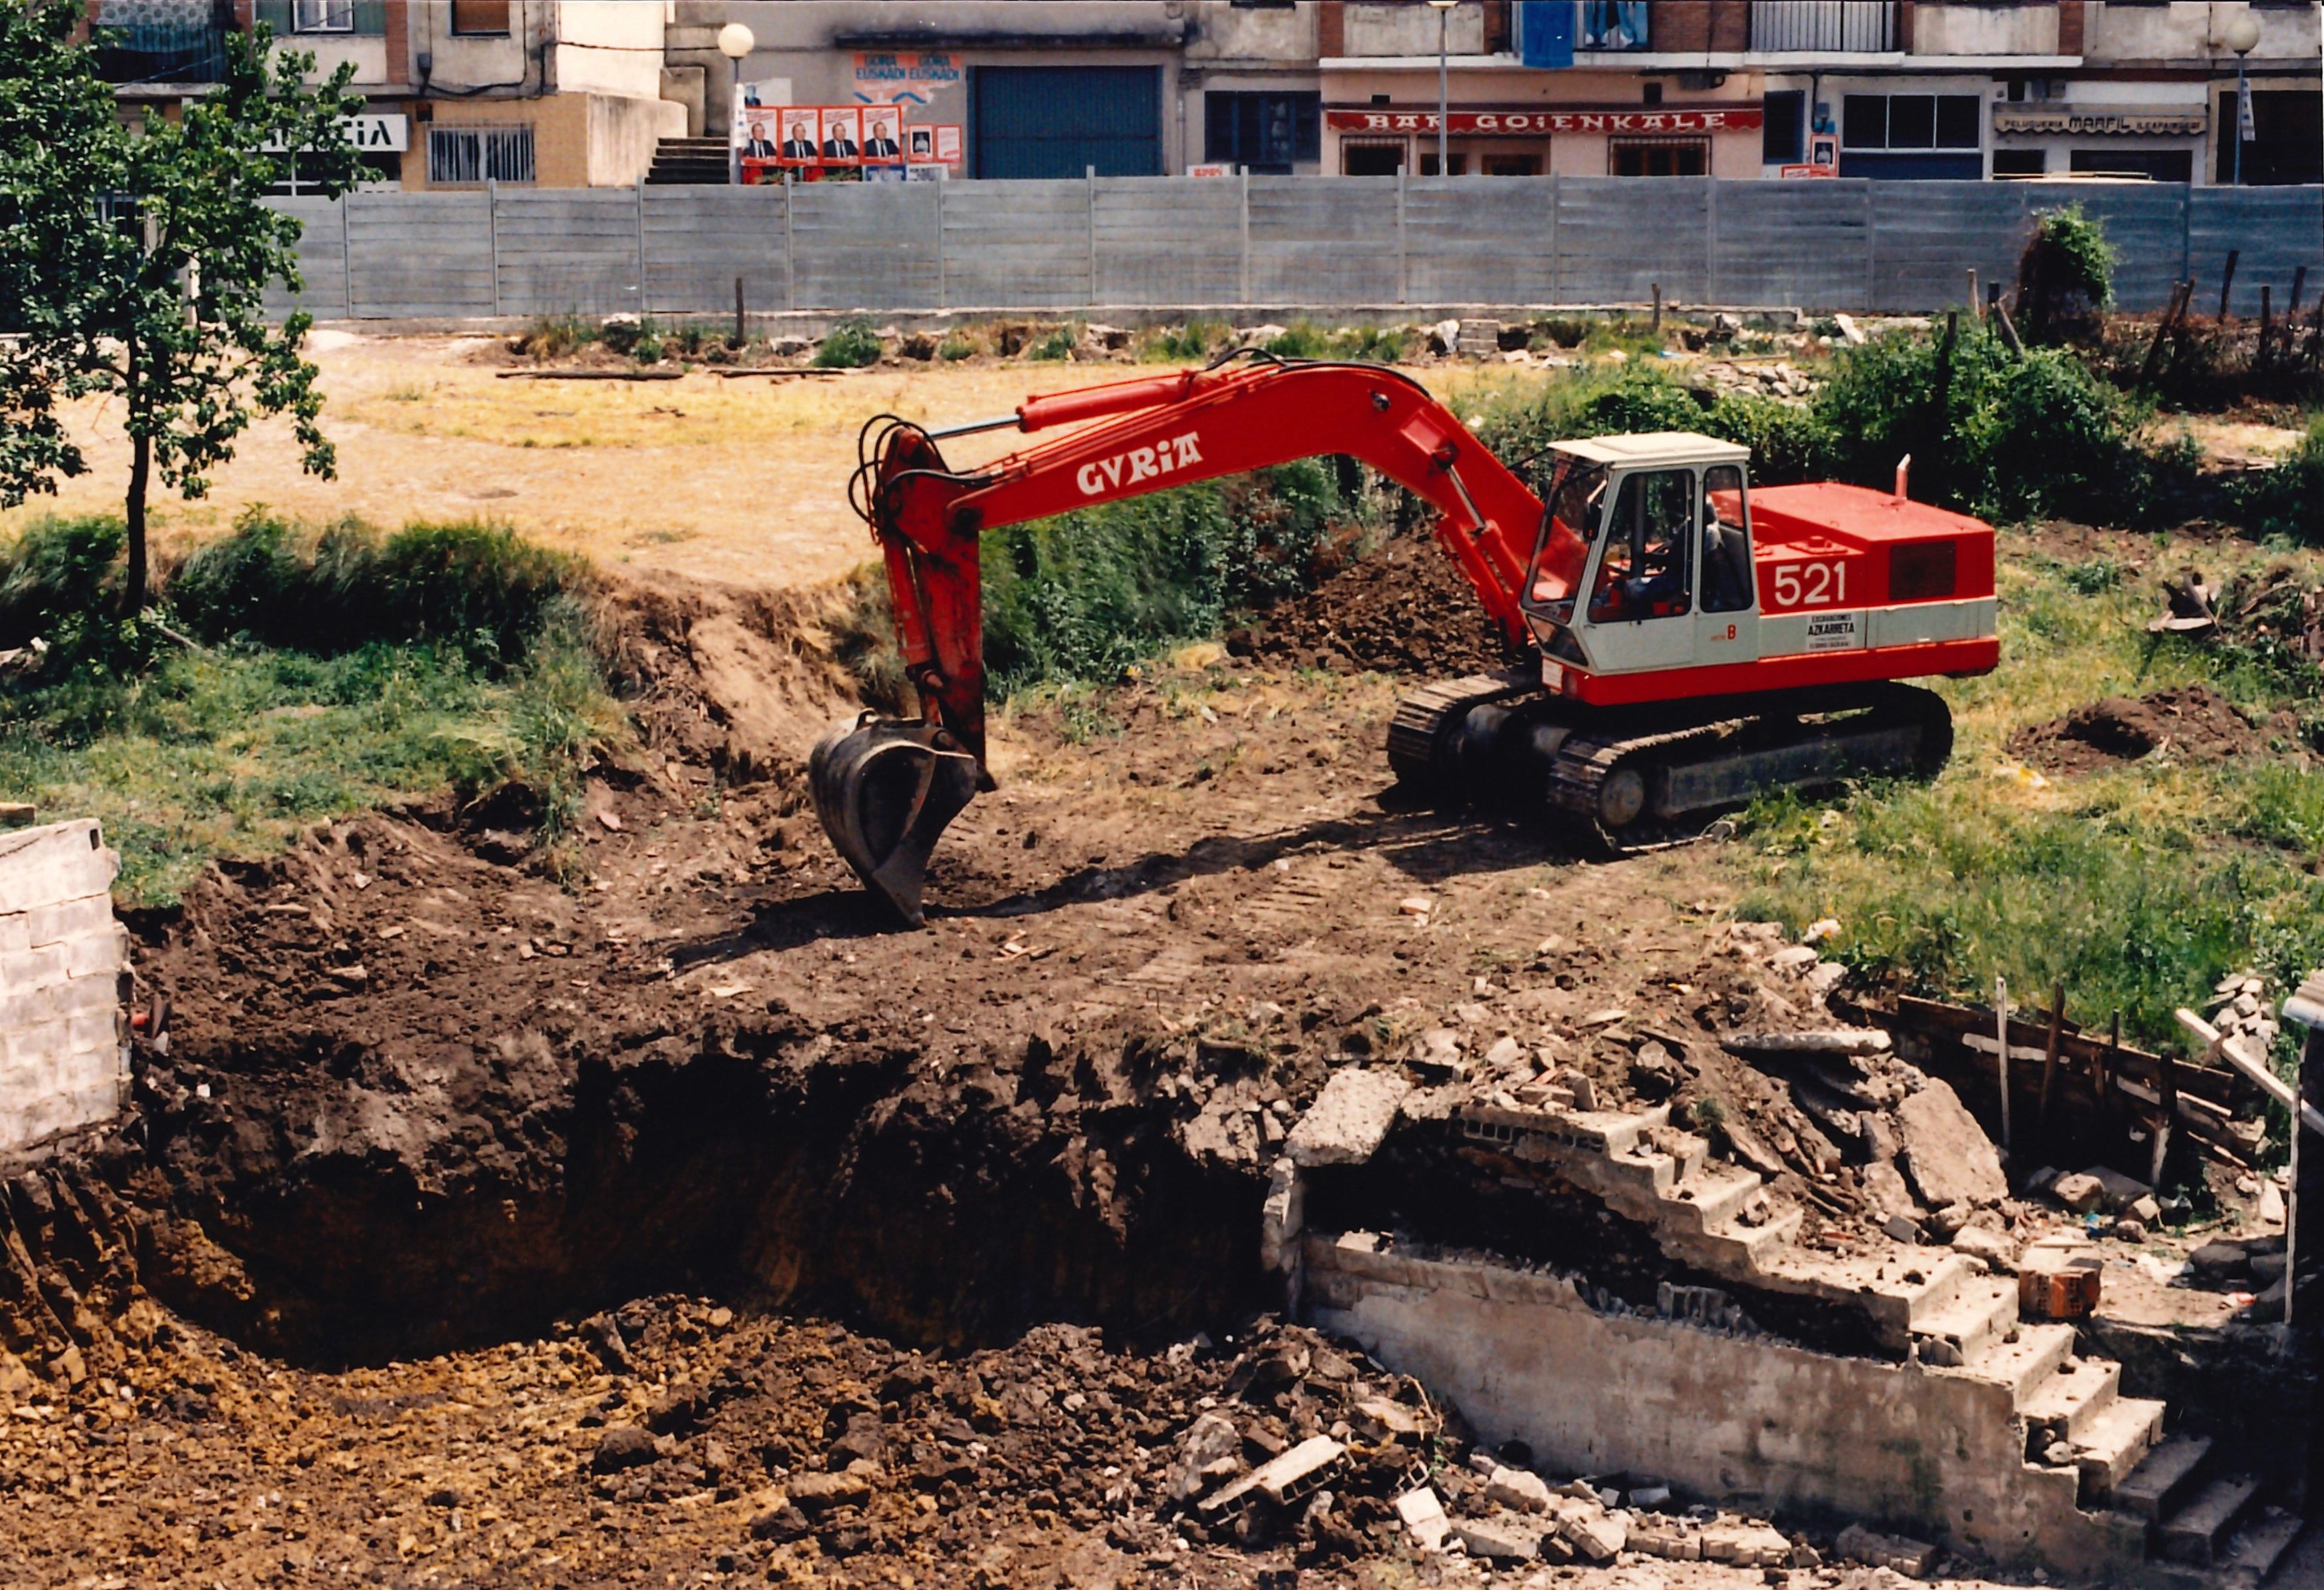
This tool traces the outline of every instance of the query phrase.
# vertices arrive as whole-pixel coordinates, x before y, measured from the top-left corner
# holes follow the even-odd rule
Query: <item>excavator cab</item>
[[[1690,432],[1590,439],[1559,446],[1547,504],[1521,601],[1532,635],[1551,661],[1607,674],[1660,670],[1733,660],[1757,605],[1748,504],[1748,448]]]

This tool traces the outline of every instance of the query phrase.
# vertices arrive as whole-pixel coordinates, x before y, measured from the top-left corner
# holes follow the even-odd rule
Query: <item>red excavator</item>
[[[1422,687],[1401,701],[1388,734],[1388,758],[1399,779],[1446,798],[1546,810],[1617,853],[1674,842],[1699,831],[1708,816],[1780,789],[1812,789],[1862,774],[1933,774],[1950,754],[1951,722],[1941,698],[1904,679],[1986,673],[1997,665],[1992,528],[1907,497],[1903,464],[1893,495],[1831,482],[1751,490],[1747,448],[1688,432],[1609,436],[1555,444],[1546,504],[1416,381],[1388,367],[1241,355],[1204,368],[1033,397],[1005,418],[934,430],[887,415],[865,426],[850,501],[871,526],[885,560],[899,647],[923,716],[904,721],[866,713],[826,734],[810,760],[814,800],[835,846],[872,891],[917,925],[927,857],[945,827],[991,779],[986,765],[979,538],[983,530],[1312,456],[1350,455],[1426,500],[1439,514],[1434,530],[1525,667]],[[1082,429],[964,473],[945,466],[938,441],[1009,427],[1028,434],[1074,423]]]

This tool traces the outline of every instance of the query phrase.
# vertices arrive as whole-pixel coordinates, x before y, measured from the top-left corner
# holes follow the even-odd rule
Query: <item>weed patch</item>
[[[868,318],[852,317],[842,319],[818,345],[811,362],[816,368],[856,368],[877,364],[882,351],[877,331]]]

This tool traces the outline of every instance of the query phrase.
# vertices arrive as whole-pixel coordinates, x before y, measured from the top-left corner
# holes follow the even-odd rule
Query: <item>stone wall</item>
[[[120,1108],[126,1076],[122,1023],[127,956],[127,932],[115,919],[109,891],[119,866],[118,854],[106,848],[94,818],[0,833],[0,1153],[17,1151],[68,1132],[110,1121]]]
[[[1738,1334],[1650,1315],[1599,1313],[1566,1278],[1475,1262],[1368,1251],[1364,1242],[1311,1233],[1305,1240],[1305,1315],[1314,1326],[1351,1336],[1382,1362],[1421,1381],[1457,1407],[1486,1443],[1524,1439],[1543,1468],[1657,1478],[1692,1496],[1755,1510],[1876,1521],[2007,1564],[2041,1565],[2074,1581],[2111,1581],[2144,1557],[2137,1528],[2079,1511],[2074,1471],[2030,1467],[2009,1389],[1951,1371],[1817,1353],[1760,1335]]]

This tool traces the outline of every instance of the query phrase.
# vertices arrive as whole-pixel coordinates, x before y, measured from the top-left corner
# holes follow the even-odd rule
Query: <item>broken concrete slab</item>
[[[1627,1520],[1606,1511],[1601,1504],[1566,1500],[1558,1507],[1556,1531],[1581,1557],[1593,1562],[1609,1562],[1626,1547],[1628,1531]]]
[[[1998,1203],[2009,1195],[1997,1149],[1948,1084],[1932,1077],[1895,1107],[1902,1165],[1924,1203],[1932,1207],[1960,1202],[1980,1206]]]
[[[1529,1471],[1497,1466],[1487,1479],[1486,1498],[1490,1503],[1521,1512],[1546,1512],[1550,1508],[1551,1493],[1545,1481]]]
[[[2052,1184],[2049,1190],[2052,1197],[2073,1213],[2085,1214],[2097,1210],[2105,1200],[2105,1186],[2096,1177],[2082,1173],[2070,1173],[2058,1177]]]
[[[1314,1104],[1290,1132],[1286,1148],[1292,1163],[1303,1168],[1366,1163],[1379,1148],[1411,1088],[1403,1077],[1388,1071],[1345,1068],[1333,1073]]]
[[[1859,1056],[1888,1053],[1892,1046],[1889,1033],[1878,1029],[1832,1028],[1794,1031],[1763,1031],[1729,1033],[1720,1040],[1720,1048],[1744,1058],[1781,1054],[1818,1054]]]
[[[1489,1519],[1464,1519],[1453,1523],[1452,1532],[1471,1557],[1490,1560],[1522,1561],[1536,1558],[1545,1525],[1527,1523],[1507,1514]]]
[[[1860,1525],[1849,1525],[1837,1539],[1836,1548],[1841,1556],[1873,1567],[1885,1567],[1911,1577],[1922,1577],[1926,1574],[1937,1550],[1932,1545],[1907,1538],[1876,1531]]]
[[[1399,1518],[1422,1549],[1430,1552],[1441,1551],[1452,1526],[1439,1498],[1432,1487],[1425,1484],[1398,1497],[1395,1504]]]
[[[1347,1449],[1342,1443],[1327,1436],[1316,1436],[1299,1443],[1199,1503],[1201,1511],[1213,1513],[1234,1506],[1257,1493],[1278,1506],[1286,1505],[1314,1490],[1345,1457]]]
[[[2018,1244],[2006,1234],[1969,1225],[1955,1234],[1950,1244],[1955,1251],[1979,1261],[1990,1270],[1998,1273],[2014,1274],[2017,1269]]]

